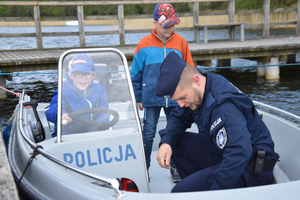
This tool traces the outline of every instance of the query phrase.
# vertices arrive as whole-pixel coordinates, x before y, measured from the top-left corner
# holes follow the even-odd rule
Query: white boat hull
[[[228,199],[232,200],[239,199],[300,199],[300,148],[298,144],[300,140],[300,124],[290,122],[285,119],[261,110],[258,110],[270,131],[275,144],[275,151],[280,154],[280,161],[276,165],[274,171],[274,183],[266,186],[253,187],[213,191],[182,193],[169,193],[174,185],[171,179],[170,174],[168,170],[160,168],[155,159],[158,148],[159,137],[157,133],[153,147],[151,166],[149,171],[150,183],[146,166],[139,118],[143,113],[138,113],[135,107],[135,99],[123,101],[115,101],[109,102],[109,108],[117,111],[120,118],[117,124],[104,131],[89,132],[59,136],[52,138],[54,126],[46,118],[45,114],[48,104],[42,103],[38,106],[38,114],[46,134],[43,141],[35,143],[32,134],[30,123],[33,119],[33,112],[23,107],[23,102],[30,101],[30,97],[23,94],[20,100],[20,106],[13,120],[9,138],[8,151],[9,161],[17,183],[21,178],[19,188],[31,199],[81,199],[110,199],[151,200],[155,199],[160,200],[170,199],[174,200],[191,199]],[[139,192],[120,191],[117,179],[128,178],[136,184]],[[124,86],[123,77],[129,77],[128,70],[125,74],[115,74],[110,81]],[[164,129],[166,125],[165,117],[162,113],[156,130]],[[34,152],[38,154],[34,156],[26,171],[26,167]],[[196,126],[192,126],[191,131],[197,132]],[[130,88],[130,78],[128,87],[123,88]]]

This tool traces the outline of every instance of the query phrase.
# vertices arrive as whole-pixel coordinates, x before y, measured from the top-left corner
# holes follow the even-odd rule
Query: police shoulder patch
[[[216,135],[216,140],[217,146],[221,149],[223,149],[227,143],[228,139],[228,138],[225,127],[224,127],[220,129],[219,129],[218,133]]]

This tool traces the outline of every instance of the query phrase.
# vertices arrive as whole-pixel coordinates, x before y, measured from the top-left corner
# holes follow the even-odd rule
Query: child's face
[[[175,25],[169,26],[171,27],[164,28],[159,25],[158,22],[154,21],[153,20],[153,24],[156,30],[156,34],[162,39],[166,39],[171,36],[171,35],[175,30]]]
[[[80,90],[84,90],[88,88],[95,76],[95,73],[91,71],[89,72],[74,71],[74,72],[69,75],[70,79],[73,80],[74,85]]]

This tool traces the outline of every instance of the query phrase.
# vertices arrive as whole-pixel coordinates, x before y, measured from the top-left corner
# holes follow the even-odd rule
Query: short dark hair
[[[180,81],[179,79],[178,87],[180,87],[180,89],[183,89],[191,87],[192,81],[193,76],[196,75],[201,75],[199,71],[193,67],[187,64],[183,70],[181,74]]]

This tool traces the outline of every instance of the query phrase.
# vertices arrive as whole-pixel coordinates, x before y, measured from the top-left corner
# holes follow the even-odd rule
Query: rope
[[[11,123],[10,122],[13,118],[16,112],[20,106],[21,102],[25,102],[23,100],[19,101],[19,102],[13,113],[13,114],[9,120],[8,120],[7,124]]]
[[[16,76],[24,74],[26,75],[26,74],[30,75],[39,74],[56,74],[59,72],[55,71],[53,72],[18,72],[4,73],[0,73],[0,75],[12,75]]]
[[[206,70],[215,69],[223,69],[238,68],[252,68],[265,67],[280,66],[293,66],[300,65],[300,63],[295,63],[291,64],[282,64],[266,65],[258,65],[242,66],[231,66],[215,67],[198,67],[195,69],[208,69]]]
[[[1,86],[0,87],[0,88],[6,91],[16,95],[16,97],[20,98],[19,97],[23,94],[19,93],[16,93],[5,88]]]
[[[35,146],[37,147],[34,147],[32,154],[32,155],[29,159],[24,171],[17,183],[18,186],[20,186],[21,179],[22,179],[31,163],[32,163],[33,159],[39,154],[37,151],[38,147],[39,148],[43,149],[43,147],[39,145]]]
[[[207,70],[214,69],[221,69],[238,68],[251,68],[264,67],[281,66],[300,66],[300,63],[292,63],[290,64],[283,64],[265,65],[258,65],[240,66],[232,66],[214,67],[198,67],[195,69],[209,69]],[[59,73],[57,71],[51,72],[19,72],[5,73],[1,73],[1,70],[0,72],[0,76],[3,75],[7,75],[16,76],[24,74],[24,75],[29,74],[27,75],[42,74],[55,74]],[[95,71],[98,72],[108,72],[106,71]],[[119,72],[117,71],[109,71],[112,72]]]

